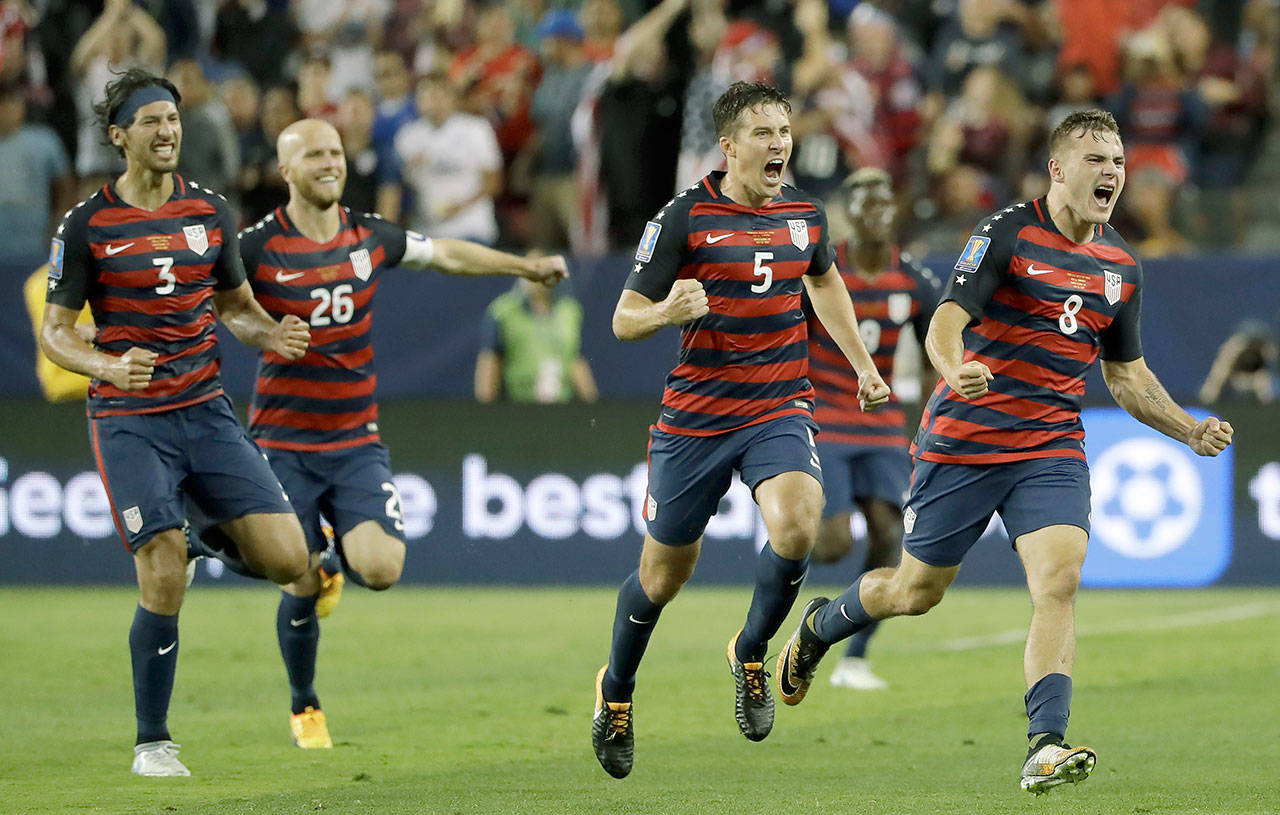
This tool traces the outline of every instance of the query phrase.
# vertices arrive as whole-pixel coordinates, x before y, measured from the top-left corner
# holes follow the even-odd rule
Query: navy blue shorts
[[[926,564],[943,567],[957,566],[988,525],[993,512],[999,512],[1011,543],[1022,535],[1056,524],[1073,525],[1089,531],[1091,490],[1087,465],[1080,459],[1059,457],[991,465],[968,465],[935,463],[917,459],[904,515],[904,550]]]
[[[854,498],[879,499],[900,508],[905,501],[912,468],[911,458],[906,449],[897,447],[874,447],[841,443],[822,443],[819,437],[817,448],[823,468],[825,503],[822,515],[826,518],[851,513],[855,505]]]
[[[387,449],[378,442],[350,448],[327,451],[292,451],[267,448],[266,454],[271,467],[280,479],[301,522],[310,552],[323,552],[328,546],[321,527],[321,515],[330,522],[338,539],[365,520],[375,520],[390,535],[404,541],[404,527],[400,496],[393,482]]]
[[[815,425],[810,418],[803,416],[785,416],[729,432],[712,436],[689,436],[666,433],[654,427],[650,427],[648,490],[645,511],[648,532],[655,540],[668,545],[688,545],[701,537],[711,516],[716,514],[721,499],[729,489],[734,471],[739,471],[741,480],[753,491],[760,482],[782,473],[796,471],[808,473],[822,483],[822,472],[814,440]]]
[[[161,531],[182,527],[192,505],[213,524],[252,514],[293,513],[291,505],[263,455],[236,418],[227,396],[220,396],[208,401],[164,412],[91,418],[89,425],[91,443],[117,528],[130,551],[135,551]]]

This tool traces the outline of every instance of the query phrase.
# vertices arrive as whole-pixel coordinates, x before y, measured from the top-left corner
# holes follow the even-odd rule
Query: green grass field
[[[1099,750],[1099,766],[1089,781],[1036,799],[1016,787],[1024,751],[1020,629],[1025,629],[1030,606],[1019,591],[957,590],[929,616],[888,623],[872,646],[877,669],[893,686],[888,692],[862,693],[829,687],[830,656],[803,706],[779,709],[772,736],[756,745],[738,735],[723,648],[744,615],[749,591],[693,585],[664,614],[639,678],[636,770],[622,782],[604,775],[588,744],[594,673],[606,657],[614,596],[612,589],[398,589],[381,595],[351,589],[324,627],[318,685],[337,748],[303,752],[289,745],[288,696],[274,638],[275,591],[264,587],[192,590],[184,607],[179,670],[170,721],[192,779],[141,779],[128,773],[134,724],[126,640],[136,594],[122,589],[3,589],[0,641],[0,812],[189,813],[844,813],[1277,813],[1280,809],[1279,591],[1085,592],[1078,608],[1079,643],[1071,737]],[[793,621],[772,645],[780,647]]]

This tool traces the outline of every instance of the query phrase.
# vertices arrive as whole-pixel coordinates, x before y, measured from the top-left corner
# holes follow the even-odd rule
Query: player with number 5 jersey
[[[288,359],[268,351],[261,356],[249,427],[283,484],[303,525],[312,558],[307,574],[284,588],[277,614],[277,634],[291,689],[291,732],[299,748],[328,747],[332,744],[314,684],[319,633],[318,618],[330,611],[345,576],[370,589],[385,590],[399,580],[406,552],[402,514],[386,448],[380,443],[371,339],[372,301],[382,273],[390,268],[435,269],[454,275],[513,275],[552,285],[567,275],[564,257],[523,258],[462,240],[428,238],[369,214],[353,212],[339,204],[346,178],[346,159],[338,132],[325,121],[303,120],[284,129],[277,141],[279,168],[290,189],[290,201],[241,234],[241,250],[255,297],[272,316],[292,315],[309,323],[313,343],[301,359]],[[321,564],[328,545],[322,521],[332,525],[335,551]]]

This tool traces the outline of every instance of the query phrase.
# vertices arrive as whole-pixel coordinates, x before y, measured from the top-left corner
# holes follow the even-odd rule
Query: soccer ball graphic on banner
[[[1161,557],[1179,548],[1192,537],[1203,511],[1204,487],[1200,475],[1183,448],[1162,439],[1132,438],[1108,447],[1092,464],[1092,531],[1097,541],[1129,558],[1148,559]]]

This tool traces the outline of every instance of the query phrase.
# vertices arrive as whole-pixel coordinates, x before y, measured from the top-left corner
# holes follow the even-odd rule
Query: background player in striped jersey
[[[744,627],[728,641],[727,658],[735,683],[735,718],[744,737],[757,742],[770,733],[775,709],[763,665],[769,639],[789,613],[805,574],[822,506],[821,470],[816,449],[801,289],[859,376],[859,397],[867,408],[883,404],[890,396],[859,336],[853,307],[833,261],[822,203],[782,182],[792,148],[789,100],[773,86],[739,82],[717,99],[712,114],[728,170],[711,174],[672,200],[648,223],[612,320],[615,334],[622,340],[646,338],[668,324],[682,326],[680,359],[668,377],[659,420],[651,430],[645,537],[638,570],[625,581],[618,596],[609,663],[599,670],[592,742],[598,759],[609,774],[621,778],[631,771],[634,747],[631,698],[638,666],[659,614],[693,572],[705,527],[737,471],[753,492],[771,535],[756,564],[756,586]]]
[[[258,300],[273,317],[309,320],[313,342],[304,357],[287,359],[268,351],[261,356],[249,428],[283,483],[302,523],[313,558],[303,577],[285,586],[277,612],[277,632],[292,694],[291,729],[295,743],[304,748],[333,746],[314,685],[319,634],[316,605],[321,588],[320,558],[328,544],[321,529],[322,515],[332,524],[343,571],[355,582],[380,591],[398,581],[405,557],[401,509],[386,450],[379,438],[371,336],[372,300],[382,273],[391,267],[430,268],[457,275],[517,275],[536,282],[554,283],[568,275],[563,256],[523,258],[462,240],[428,238],[369,214],[354,212],[339,204],[348,171],[339,134],[328,122],[305,119],[284,129],[277,141],[279,168],[290,189],[290,200],[243,234],[241,247],[250,282]]]
[[[810,377],[815,391],[815,419],[820,429],[816,443],[823,470],[825,503],[812,557],[820,563],[835,563],[851,551],[854,543],[849,521],[855,504],[866,521],[866,553],[861,571],[898,565],[903,534],[902,509],[911,470],[903,409],[894,394],[884,409],[869,413],[859,408],[858,382],[833,339],[810,313],[809,328]],[[896,246],[893,233],[897,210],[890,176],[883,170],[867,167],[852,174],[842,186],[853,238],[835,246],[836,263],[856,308],[861,336],[878,370],[892,373],[902,331],[909,325],[921,346],[939,294],[937,279]],[[886,688],[886,683],[872,672],[865,658],[868,642],[875,629],[874,623],[848,639],[846,653],[831,675],[832,685],[869,690]],[[927,362],[921,366],[921,391],[927,394],[937,377]]]
[[[220,384],[215,312],[238,339],[287,360],[303,356],[310,336],[306,323],[294,316],[275,321],[254,301],[239,255],[234,216],[224,198],[175,175],[182,139],[178,92],[168,81],[134,68],[110,84],[97,111],[105,133],[126,159],[126,172],[69,212],[53,241],[41,349],[57,365],[93,377],[87,401],[92,445],[117,528],[134,557],[141,597],[130,633],[138,733],[132,772],[152,776],[186,776],[166,723],[178,652],[178,614],[184,595],[188,558],[183,526],[189,503],[199,508],[256,571],[282,585],[296,580],[306,569],[306,550],[301,528],[274,474],[236,419]],[[75,333],[76,318],[87,299],[98,331],[92,348]]]
[[[1090,495],[1079,413],[1085,375],[1100,354],[1104,379],[1118,404],[1140,421],[1187,445],[1198,455],[1215,456],[1232,442],[1233,429],[1214,416],[1198,421],[1174,403],[1143,359],[1139,333],[1142,277],[1141,266],[1108,221],[1125,180],[1124,152],[1114,117],[1101,110],[1069,114],[1051,135],[1048,196],[1000,210],[979,225],[956,264],[925,341],[929,355],[943,377],[925,411],[913,449],[916,463],[904,518],[906,533],[901,567],[867,572],[834,602],[818,597],[806,606],[800,626],[778,659],[779,679],[806,689],[817,663],[830,645],[878,619],[926,612],[940,601],[965,555],[997,510],[1025,568],[1033,609],[1024,658],[1029,745],[1021,776],[1021,788],[1037,793],[1088,777],[1097,759],[1093,749],[1065,745],[1074,658],[1074,604],[1088,540]]]

